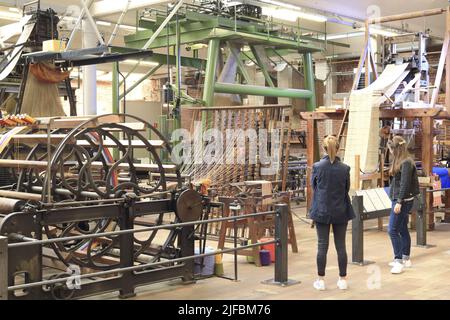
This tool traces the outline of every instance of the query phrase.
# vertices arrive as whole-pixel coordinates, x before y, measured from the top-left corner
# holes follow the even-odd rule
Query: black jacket
[[[401,203],[406,199],[414,197],[420,193],[419,188],[419,184],[416,167],[412,161],[408,160],[402,163],[400,167],[400,171],[395,174],[391,179],[390,188],[390,196],[391,200]]]
[[[314,191],[312,206],[310,212],[310,218],[316,222],[330,224],[338,224],[345,223],[354,218],[355,216],[351,203],[349,195],[350,183],[350,167],[343,163],[337,157],[333,164],[330,161],[328,156],[325,157],[313,165],[311,181],[311,185]]]

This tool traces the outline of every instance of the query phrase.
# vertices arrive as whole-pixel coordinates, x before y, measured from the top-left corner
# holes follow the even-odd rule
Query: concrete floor
[[[253,264],[247,263],[245,257],[238,257],[239,275],[239,281],[237,282],[215,277],[201,280],[194,284],[184,285],[178,280],[141,287],[136,290],[137,295],[134,299],[142,300],[149,299],[175,300],[180,299],[218,299],[222,300],[267,299],[375,299],[449,299],[450,295],[450,224],[437,224],[436,231],[428,233],[428,243],[436,246],[427,249],[412,247],[412,257],[413,267],[398,275],[391,275],[388,265],[392,258],[392,251],[389,238],[385,230],[381,232],[373,228],[365,232],[365,259],[376,263],[365,266],[349,265],[348,271],[350,289],[344,292],[337,289],[336,282],[338,274],[336,253],[334,247],[330,245],[326,278],[327,290],[319,292],[313,288],[312,284],[316,277],[316,267],[315,263],[316,245],[315,229],[311,229],[309,225],[294,216],[295,225],[300,253],[296,254],[289,252],[289,277],[302,283],[288,287],[280,287],[265,285],[260,282],[273,277],[274,266],[256,268]],[[224,268],[227,276],[233,277],[233,264],[232,255],[224,255]],[[351,258],[351,233],[350,228],[347,239],[347,246],[350,262]],[[94,299],[116,299],[118,294],[108,294]],[[298,216],[305,217],[304,209],[296,209]],[[416,234],[412,231],[412,243],[416,242]]]

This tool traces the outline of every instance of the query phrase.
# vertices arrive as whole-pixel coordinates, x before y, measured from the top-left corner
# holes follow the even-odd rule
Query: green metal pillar
[[[156,66],[155,66],[150,70],[142,77],[131,86],[132,87],[126,88],[126,91],[119,95],[120,100],[121,100],[128,94],[136,88],[144,81],[146,80],[151,76],[157,71],[160,69],[161,65],[159,64]],[[113,95],[113,100],[114,98],[114,93]],[[114,84],[114,79],[113,82]]]
[[[212,107],[214,104],[214,87],[216,79],[216,71],[220,49],[220,39],[211,39],[208,46],[207,63],[205,73],[205,79],[203,91],[203,101],[207,107]],[[207,124],[209,123],[210,117],[207,112],[202,112],[202,127],[205,131],[207,128]]]
[[[304,73],[304,78],[305,88],[309,90],[313,93],[311,97],[306,102],[306,109],[311,112],[315,111],[317,105],[315,91],[315,82],[313,66],[312,53],[308,52],[303,55]],[[314,155],[314,161],[319,160],[320,158],[320,154],[319,150],[320,150],[318,139],[314,139],[314,145],[315,143],[314,150],[315,150]],[[318,132],[317,121],[314,121],[313,134],[314,137],[318,137]]]
[[[214,102],[214,86],[216,75],[216,69],[217,65],[220,46],[220,39],[210,39],[208,47],[207,59],[207,63],[205,73],[205,79],[203,91],[203,100],[206,106],[213,106]]]
[[[304,72],[304,76],[305,88],[310,91],[312,92],[312,96],[308,99],[306,103],[306,107],[307,111],[315,111],[317,105],[315,91],[315,82],[313,66],[312,53],[308,52],[303,55]]]

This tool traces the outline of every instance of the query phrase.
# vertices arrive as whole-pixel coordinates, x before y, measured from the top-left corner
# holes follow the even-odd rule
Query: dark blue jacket
[[[312,206],[310,212],[310,217],[314,222],[329,224],[338,224],[345,223],[354,218],[355,216],[351,203],[349,195],[350,183],[350,167],[340,161],[338,157],[332,164],[327,155],[318,162],[313,165],[311,183],[314,193]]]

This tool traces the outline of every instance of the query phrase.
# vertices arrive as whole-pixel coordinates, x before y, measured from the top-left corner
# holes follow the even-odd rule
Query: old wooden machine
[[[0,190],[0,235],[8,238],[7,282],[9,287],[16,288],[8,292],[8,299],[62,299],[77,298],[106,292],[119,291],[122,297],[132,296],[137,286],[159,281],[178,278],[188,281],[193,280],[193,260],[181,261],[175,259],[194,255],[194,225],[163,229],[157,226],[178,222],[194,221],[201,218],[203,207],[203,199],[197,192],[182,187],[179,167],[161,162],[159,151],[171,152],[171,145],[153,126],[141,119],[123,114],[115,114],[95,117],[42,118],[33,123],[2,129],[0,166],[3,170],[3,178]],[[139,163],[136,159],[136,152],[144,152],[150,163]],[[57,280],[71,275],[75,277],[72,285]],[[112,149],[119,149],[119,158],[112,157]],[[149,179],[151,172],[158,172],[158,178]],[[170,174],[176,178],[169,182],[166,176]],[[43,240],[44,244],[32,245],[39,240]],[[147,139],[150,132],[156,140]],[[144,263],[153,267],[141,268]]]

